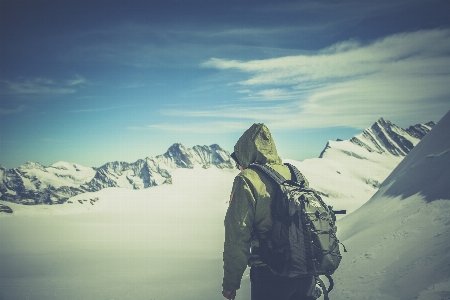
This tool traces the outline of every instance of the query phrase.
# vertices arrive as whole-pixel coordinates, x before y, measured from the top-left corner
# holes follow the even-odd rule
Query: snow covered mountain
[[[46,168],[38,163],[28,162],[18,168],[6,169],[0,166],[0,200],[25,204],[50,204],[63,203],[75,195],[87,192],[93,192],[109,187],[119,187],[133,189],[140,189],[171,182],[171,172],[177,168],[187,168],[192,169],[196,165],[202,165],[205,169],[212,165],[218,168],[233,168],[234,164],[228,152],[217,145],[205,146],[195,146],[191,149],[177,143],[171,146],[165,154],[140,160],[133,163],[121,162],[110,162],[98,168],[86,167],[76,164],[64,162],[58,162]]]
[[[0,200],[0,204],[11,206],[14,214],[0,213],[0,299],[86,300],[109,299],[169,299],[200,300],[221,299],[222,258],[224,234],[223,218],[228,207],[229,195],[237,169],[203,168],[198,164],[194,169],[178,168],[169,171],[174,183],[135,190],[128,188],[110,188],[78,195],[61,205],[40,205],[26,206]],[[449,200],[440,200],[448,189],[449,175],[449,135],[441,130],[450,126],[447,115],[447,121],[441,121],[411,152],[402,162],[403,156],[396,156],[387,151],[381,153],[369,151],[348,141],[332,142],[323,157],[294,162],[308,178],[312,186],[318,188],[337,209],[361,206],[380,188],[376,196],[360,209],[338,221],[338,236],[348,249],[339,269],[333,276],[336,285],[329,297],[336,300],[369,299],[392,300],[413,299],[417,296],[419,300],[449,299]],[[250,300],[250,279],[248,269],[244,274],[237,298]],[[124,163],[110,166],[110,171],[121,169],[123,177],[126,168]],[[381,183],[397,165],[396,175]],[[408,196],[408,190],[430,196]],[[429,149],[420,150],[421,144],[428,144],[427,140],[432,142]],[[98,199],[93,206],[86,199]],[[418,158],[408,162],[409,156]],[[436,128],[438,133],[431,139]],[[430,192],[440,190],[437,195]]]
[[[97,168],[86,167],[66,162],[59,162],[48,167],[29,162],[20,167],[8,170],[0,166],[0,200],[25,204],[50,204],[63,203],[73,196],[87,192],[93,192],[110,187],[119,187],[131,189],[142,189],[172,182],[171,173],[178,168],[192,169],[196,164],[207,168],[212,165],[218,168],[234,168],[234,163],[231,159],[229,153],[217,145],[205,146],[195,146],[191,149],[177,143],[169,148],[165,154],[138,160],[133,163],[114,161]],[[434,122],[412,126],[404,130],[382,118],[369,128],[349,140],[329,141],[318,159],[309,159],[302,162],[285,160],[298,166],[307,177],[312,187],[322,192],[325,199],[338,207],[350,211],[366,202],[377,190],[379,185],[403,158],[435,124]],[[349,180],[354,183],[351,191],[347,188]]]
[[[79,186],[93,178],[96,172],[93,168],[84,167],[80,165],[63,162],[58,162],[48,167],[44,167],[38,163],[28,162],[18,168],[6,169],[0,166],[0,199],[6,201],[27,204],[54,203],[62,203],[61,199],[66,199],[86,191]]]
[[[386,152],[396,156],[406,156],[420,140],[424,136],[437,124],[431,121],[425,124],[417,124],[406,129],[402,129],[384,118],[381,118],[369,128],[365,129],[362,133],[357,135],[349,140],[350,142],[367,150],[367,151],[381,154]],[[320,157],[324,156],[328,148],[331,148],[333,144],[341,141],[332,142],[330,141],[327,146],[321,154]],[[352,152],[347,154],[352,155]]]
[[[195,146],[191,149],[187,148],[180,144],[176,143],[170,147],[165,154],[154,157],[139,160],[133,163],[119,162],[110,162],[97,169],[95,177],[81,187],[89,191],[97,191],[109,187],[120,187],[134,189],[139,189],[146,188],[166,183],[171,183],[171,173],[174,169],[181,168],[193,169],[196,165],[202,165],[205,169],[212,165],[218,168],[233,168],[234,166],[229,153],[221,148],[217,145],[205,146]]]
[[[348,140],[329,141],[319,157],[298,162],[291,160],[284,160],[297,166],[309,181],[310,185],[321,193],[325,201],[339,210],[346,209],[348,214],[370,199],[377,191],[380,185],[391,172],[420,140],[425,135],[437,124],[433,122],[411,126],[407,129],[402,129],[382,117],[368,129]]]
[[[425,300],[440,299],[450,299],[450,254],[449,250],[450,232],[450,223],[448,219],[450,212],[450,113],[449,111],[393,171],[381,185],[379,191],[365,204],[353,213],[339,220],[338,225],[338,236],[348,249],[344,256],[340,267],[334,275],[336,286],[331,295],[334,299],[384,299],[388,300],[413,299]]]

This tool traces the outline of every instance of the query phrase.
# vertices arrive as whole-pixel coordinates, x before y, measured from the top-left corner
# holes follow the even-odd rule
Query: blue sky
[[[450,108],[450,2],[437,0],[341,1],[220,0],[110,1],[105,0],[79,1],[0,1],[0,165],[10,168],[32,161],[47,165],[62,160],[95,167],[116,160],[132,162],[140,158],[162,154],[176,141],[186,146],[218,144],[230,151],[244,130],[256,122],[265,122],[272,131],[281,156],[300,160],[318,156],[328,140],[347,139],[384,117],[403,127],[432,120],[438,121]]]

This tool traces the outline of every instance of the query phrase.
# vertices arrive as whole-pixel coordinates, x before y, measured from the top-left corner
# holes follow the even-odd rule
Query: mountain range
[[[163,184],[170,184],[172,180],[171,173],[174,169],[181,168],[191,169],[199,165],[206,169],[212,166],[219,168],[234,168],[234,164],[228,151],[215,144],[210,146],[195,146],[191,148],[186,148],[177,142],[169,148],[165,154],[138,160],[133,163],[115,161],[107,163],[99,168],[87,167],[72,163],[64,162],[58,162],[47,167],[43,166],[38,163],[28,162],[18,168],[6,169],[0,165],[0,200],[11,202],[31,205],[38,204],[60,204],[79,194],[98,191],[110,187],[117,187],[131,189],[142,189]],[[359,134],[348,140],[329,141],[317,160],[313,159],[302,162],[300,168],[307,176],[312,186],[322,192],[326,198],[345,198],[345,194],[339,192],[325,184],[323,178],[328,176],[344,175],[337,169],[330,174],[330,166],[342,163],[349,158],[371,162],[371,167],[362,170],[353,162],[347,163],[353,170],[345,173],[353,173],[359,170],[364,181],[364,190],[368,190],[365,185],[374,186],[364,198],[368,199],[383,180],[401,160],[433,127],[437,123],[433,122],[411,126],[404,130],[382,117],[370,127]],[[372,172],[376,176],[367,176]],[[378,171],[381,166],[384,170]]]
[[[87,167],[72,163],[64,162],[58,162],[47,167],[43,166],[38,163],[28,162],[18,168],[6,169],[0,165],[0,200],[11,202],[31,205],[38,204],[60,204],[65,202],[70,198],[82,193],[98,191],[105,188],[114,187],[133,189],[141,189],[163,184],[171,184],[171,172],[178,168],[193,168],[197,165],[207,168],[214,166],[218,168],[233,168],[234,164],[229,153],[216,144],[209,146],[195,146],[191,148],[186,148],[177,142],[169,148],[165,154],[138,160],[133,163],[115,161],[107,163],[99,168]]]
[[[194,168],[180,167],[169,170],[173,183],[135,190],[128,188],[107,188],[91,193],[80,194],[60,205],[36,205],[28,206],[0,201],[0,210],[7,212],[6,204],[14,210],[13,214],[0,214],[0,260],[2,264],[0,271],[0,299],[111,299],[210,299],[212,295],[220,295],[222,270],[221,265],[224,239],[223,218],[229,206],[229,194],[237,169],[219,169],[194,162]],[[311,186],[320,191],[327,202],[338,210],[345,208],[353,212],[344,217],[340,215],[337,223],[339,239],[346,247],[340,267],[333,275],[335,286],[329,297],[338,300],[380,299],[385,300],[425,300],[450,299],[450,256],[449,252],[450,228],[450,192],[448,185],[450,178],[450,112],[415,146],[418,137],[396,130],[404,139],[410,139],[415,147],[404,157],[399,149],[390,152],[377,134],[373,140],[382,145],[381,150],[360,135],[355,136],[364,144],[378,150],[372,151],[349,140],[329,141],[322,157],[293,162],[307,178]],[[56,182],[76,182],[80,187],[86,175],[91,181],[97,169],[66,163],[59,163],[52,166],[61,168]],[[243,275],[238,298],[250,300],[250,278],[248,268]],[[110,173],[127,165],[123,163],[110,166]],[[429,131],[432,126],[424,124],[416,127]],[[395,127],[384,125],[382,130],[386,132]],[[388,122],[379,119],[377,127]],[[73,172],[79,176],[66,177]]]

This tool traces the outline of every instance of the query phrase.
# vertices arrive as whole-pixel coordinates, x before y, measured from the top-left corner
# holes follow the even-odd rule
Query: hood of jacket
[[[247,130],[244,133],[239,139],[234,147],[234,154],[237,159],[239,164],[245,169],[252,163],[269,164],[281,164],[281,158],[278,156],[275,144],[271,134],[267,126],[261,123],[255,123]]]

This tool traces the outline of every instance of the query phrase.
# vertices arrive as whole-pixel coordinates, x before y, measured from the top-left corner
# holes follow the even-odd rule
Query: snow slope
[[[320,158],[308,159],[301,162],[285,159],[284,162],[288,162],[294,165],[305,175],[309,182],[311,187],[322,193],[323,200],[338,210],[346,209],[348,214],[358,208],[373,196],[377,191],[381,183],[402,160],[404,156],[396,156],[386,152],[381,153],[368,151],[364,148],[356,145],[348,140],[344,141],[334,142],[328,142],[329,147],[324,156]]]
[[[212,168],[206,169],[199,166],[192,169],[178,169],[173,172],[173,185],[165,185],[139,190],[109,188],[96,192],[77,195],[62,205],[28,206],[2,201],[14,210],[14,214],[0,214],[0,300],[28,299],[33,300],[97,300],[108,299],[200,300],[221,299],[223,233],[223,220],[228,204],[232,181],[238,170]],[[245,278],[243,291],[239,293],[242,299],[249,299],[248,277]],[[88,199],[97,199],[93,206]]]
[[[378,189],[380,185],[392,171],[425,135],[435,126],[435,122],[430,122],[426,124],[417,124],[406,129],[402,129],[384,118],[380,118],[377,122],[359,134],[348,140],[329,141],[319,158],[309,159],[299,162],[286,159],[285,161],[297,166],[306,177],[312,187],[322,193],[322,199],[338,210],[345,210],[350,213],[359,207],[372,197]]]
[[[66,162],[57,162],[48,167],[44,167],[38,163],[32,162],[27,162],[18,168],[16,174],[23,180],[24,186],[26,189],[35,191],[49,187],[59,188],[64,186],[71,187],[77,187],[93,178],[96,171],[90,167],[85,167],[77,164]],[[4,179],[2,175],[0,179]],[[10,171],[15,169],[11,169]]]
[[[338,225],[338,236],[350,252],[344,253],[342,264],[334,275],[336,285],[335,289],[331,294],[333,299],[421,299],[425,300],[440,299],[450,299],[450,168],[450,111],[442,119],[436,126],[406,157],[385,180],[376,194],[365,204],[353,213],[339,220]]]

